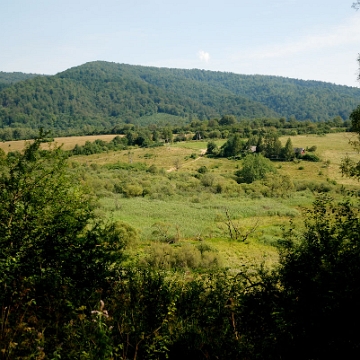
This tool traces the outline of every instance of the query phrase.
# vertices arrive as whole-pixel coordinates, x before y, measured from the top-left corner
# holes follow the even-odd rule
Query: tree
[[[78,180],[67,170],[66,157],[60,148],[55,148],[45,151],[40,149],[42,137],[27,145],[24,153],[14,153],[2,158],[0,165],[0,305],[1,309],[0,326],[0,348],[3,359],[23,357],[42,356],[39,351],[49,355],[61,347],[66,354],[68,322],[77,316],[75,310],[83,305],[89,312],[98,301],[102,293],[108,289],[113,270],[113,265],[121,260],[123,247],[122,234],[115,224],[103,224],[95,220],[92,210],[91,198],[79,184]]]
[[[265,157],[270,158],[279,158],[279,157],[281,153],[282,145],[277,134],[273,133],[271,133],[266,136],[264,140],[264,149]]]
[[[256,145],[258,141],[257,137],[255,137],[251,135],[248,139],[245,145],[244,146],[247,151],[251,151],[250,150],[252,146],[256,146]]]
[[[227,126],[234,125],[236,123],[236,119],[234,115],[223,115],[220,120],[219,123],[221,125],[229,125]]]
[[[360,223],[358,206],[348,201],[337,204],[331,199],[324,197],[316,201],[306,220],[306,228],[302,236],[302,241],[297,244],[290,241],[286,250],[281,254],[280,281],[284,289],[282,309],[284,322],[288,324],[287,331],[293,338],[291,342],[293,350],[298,353],[301,358],[354,358],[360,343],[359,337],[360,333],[359,329],[354,329],[351,324],[360,322],[360,311],[358,304],[360,297],[360,288],[359,284],[360,270],[359,258],[360,254]],[[302,345],[307,343],[306,350]]]
[[[236,119],[235,116],[231,115],[223,115],[219,122],[220,125],[228,125],[226,126],[234,125],[236,123]]]
[[[343,176],[353,177],[359,179],[360,179],[360,161],[357,162],[347,156],[341,162],[340,168]],[[352,123],[352,130],[358,134],[358,139],[354,141],[350,141],[350,143],[359,153],[360,149],[360,105],[350,114],[350,119]]]
[[[214,156],[218,155],[219,151],[217,144],[213,141],[209,141],[207,145],[207,149],[206,154],[210,155],[214,155]]]
[[[239,134],[234,134],[234,135],[230,137],[227,141],[221,148],[221,155],[225,157],[230,157],[235,156],[240,154],[244,147],[244,145]]]
[[[237,319],[239,333],[243,333],[247,349],[254,352],[246,358],[288,359],[318,359],[341,358],[351,359],[357,357],[360,344],[360,329],[352,325],[360,322],[360,310],[359,306],[360,294],[359,280],[360,276],[360,230],[359,203],[347,201],[337,204],[331,198],[322,197],[317,199],[312,210],[308,212],[304,230],[300,232],[292,226],[285,234],[278,267],[272,271],[259,270],[259,278],[252,281],[248,291],[243,298]]]
[[[262,153],[264,150],[264,146],[263,137],[260,135],[258,138],[258,140],[256,146],[256,152],[258,153]]]
[[[168,127],[164,127],[166,128],[163,128],[162,132],[162,136],[165,141],[165,143],[171,143],[173,139],[173,134],[172,130]]]
[[[352,130],[356,132],[360,135],[360,105],[355,109],[354,109],[350,115],[350,118],[352,126]]]
[[[260,154],[249,154],[243,159],[242,168],[234,173],[238,178],[238,183],[251,183],[255,181],[264,179],[267,173],[276,173],[276,170],[271,161]]]
[[[284,148],[282,148],[281,153],[281,157],[287,161],[288,161],[292,160],[295,156],[294,150],[291,139],[289,137],[286,143]]]

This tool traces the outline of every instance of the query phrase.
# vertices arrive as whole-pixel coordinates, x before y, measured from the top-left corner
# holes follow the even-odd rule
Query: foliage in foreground
[[[1,346],[1,357],[5,359],[38,357],[42,354],[52,352],[63,344],[67,325],[80,305],[87,307],[100,299],[101,293],[109,287],[108,279],[111,273],[111,265],[122,257],[123,240],[115,224],[103,224],[96,222],[93,218],[89,197],[84,191],[66,171],[65,159],[60,149],[49,151],[39,151],[41,140],[37,139],[34,143],[28,146],[23,154],[13,154],[1,158],[0,177],[0,282],[1,326],[0,340]]]
[[[133,232],[123,224],[101,224],[94,218],[88,195],[67,172],[63,154],[59,149],[39,151],[40,138],[20,154],[2,155],[0,183],[0,359],[184,359],[307,359],[356,358],[360,344],[359,331],[351,325],[360,321],[359,301],[360,297],[360,233],[359,202],[349,200],[337,205],[329,198],[319,198],[308,215],[304,232],[297,236],[294,228],[285,233],[281,246],[279,266],[271,270],[246,268],[236,274],[224,271],[205,274],[157,272],[134,268],[122,269],[124,240]]]

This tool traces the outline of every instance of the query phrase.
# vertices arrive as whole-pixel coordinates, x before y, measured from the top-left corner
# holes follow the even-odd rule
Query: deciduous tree
[[[7,359],[40,357],[51,354],[57,349],[63,348],[66,354],[67,325],[76,315],[76,308],[83,306],[90,311],[107,287],[115,263],[121,261],[123,248],[122,233],[117,228],[116,224],[101,224],[94,219],[90,197],[80,185],[78,180],[67,171],[66,158],[60,148],[54,148],[47,151],[39,149],[43,139],[39,138],[27,146],[24,153],[2,154],[0,168],[0,326],[0,346],[1,358]]]

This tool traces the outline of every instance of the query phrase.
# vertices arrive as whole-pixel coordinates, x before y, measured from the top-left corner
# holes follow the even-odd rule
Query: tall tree
[[[282,145],[277,134],[273,133],[271,133],[266,136],[264,140],[264,149],[265,157],[270,158],[279,158],[281,154]]]
[[[281,157],[287,161],[289,161],[293,159],[295,157],[294,150],[291,139],[289,137],[284,147],[281,151]]]
[[[240,154],[244,147],[244,145],[239,134],[235,133],[237,134],[232,135],[227,141],[221,148],[221,155],[227,157],[235,156]]]

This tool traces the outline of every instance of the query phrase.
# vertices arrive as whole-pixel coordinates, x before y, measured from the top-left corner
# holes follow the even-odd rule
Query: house
[[[294,153],[297,155],[304,155],[305,153],[305,149],[303,148],[294,148]]]

